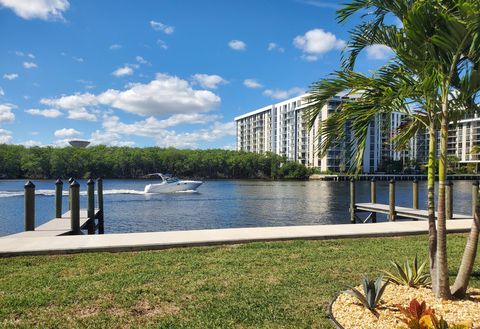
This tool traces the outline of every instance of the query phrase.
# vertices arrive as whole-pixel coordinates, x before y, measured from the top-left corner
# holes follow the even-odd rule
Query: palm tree
[[[477,79],[475,70],[470,69],[478,66],[480,49],[478,45],[480,2],[460,0],[453,1],[365,0],[355,0],[338,11],[338,18],[342,22],[354,14],[365,9],[370,10],[372,19],[361,23],[352,32],[352,36],[343,62],[344,72],[336,72],[334,77],[312,85],[310,101],[319,101],[308,114],[311,124],[318,113],[319,106],[323,106],[326,96],[332,96],[332,91],[339,90],[341,86],[354,91],[363,91],[362,95],[358,101],[344,104],[340,111],[322,123],[320,151],[325,151],[333,140],[344,137],[337,132],[343,126],[338,123],[350,121],[355,132],[355,142],[360,145],[356,159],[358,165],[363,154],[367,123],[375,113],[389,113],[394,105],[400,105],[399,109],[408,115],[408,121],[399,133],[398,141],[404,141],[419,129],[421,122],[429,128],[429,233],[430,269],[432,276],[433,288],[437,297],[450,298],[451,294],[449,286],[446,247],[445,193],[448,126],[450,120],[455,121],[465,108],[465,104],[472,100],[478,89],[470,88],[465,82]],[[394,64],[389,64],[381,70],[380,77],[386,72],[397,72],[389,77],[395,80],[394,86],[375,92],[367,89],[377,83],[382,87],[384,81],[373,76],[370,84],[366,84],[364,79],[352,71],[358,54],[366,47],[373,44],[382,44],[391,48],[395,54]],[[441,131],[440,142],[439,181],[437,228],[435,227],[434,208],[434,176],[435,138],[438,125]],[[403,22],[403,28],[385,24],[385,17],[391,13]],[[419,115],[416,111],[407,111],[406,106],[410,101],[424,109],[423,115]],[[392,70],[392,65],[398,67]]]

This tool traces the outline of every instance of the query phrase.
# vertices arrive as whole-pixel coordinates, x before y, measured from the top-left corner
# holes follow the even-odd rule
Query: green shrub
[[[372,312],[373,314],[378,315],[376,309],[384,292],[387,285],[389,281],[383,282],[383,275],[380,275],[375,281],[371,281],[366,275],[363,279],[362,286],[363,284],[363,293],[356,289],[357,288],[352,287],[347,293],[357,298],[362,304],[366,308]]]
[[[408,258],[402,266],[395,261],[390,261],[394,268],[395,273],[383,271],[387,278],[394,283],[398,285],[404,285],[415,288],[426,285],[429,281],[429,273],[423,273],[426,265],[426,261],[419,266],[417,257],[416,255],[412,264],[409,263]]]

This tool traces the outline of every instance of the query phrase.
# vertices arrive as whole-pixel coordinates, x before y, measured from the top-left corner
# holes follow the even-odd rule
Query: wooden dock
[[[64,213],[61,218],[55,218],[37,227],[32,231],[26,231],[10,235],[8,237],[16,238],[33,237],[51,237],[67,235],[71,235],[74,233],[71,228],[71,212],[69,211]],[[80,222],[80,229],[88,229],[89,223],[90,218],[89,218],[87,209],[81,209],[79,218]],[[98,218],[100,214],[100,210],[95,208],[95,217]]]
[[[395,216],[398,220],[398,218],[411,219],[420,220],[424,220],[428,219],[428,211],[426,210],[395,206]],[[370,203],[355,203],[356,212],[365,211],[363,212],[390,214],[390,207],[388,204]],[[456,220],[459,219],[473,219],[472,215],[452,214],[452,219]]]
[[[356,180],[363,181],[368,181],[373,179],[379,181],[388,181],[392,179],[398,181],[428,180],[428,176],[425,174],[390,174],[384,173],[382,174],[360,174],[354,177]],[[336,181],[347,181],[351,179],[353,175],[343,174],[313,174],[308,178],[311,180]],[[457,174],[453,175],[448,175],[448,180],[478,180],[480,177],[478,174]],[[435,176],[438,178],[438,175]]]
[[[97,179],[97,201],[98,207],[95,207],[95,182],[90,178],[87,183],[87,209],[80,209],[80,184],[73,177],[69,181],[69,209],[66,213],[62,214],[62,209],[63,183],[61,179],[57,179],[55,186],[55,218],[37,227],[35,225],[35,186],[30,180],[25,184],[24,203],[24,217],[25,231],[10,236],[18,238],[35,237],[54,237],[66,235],[82,235],[82,229],[86,229],[89,234],[94,234],[98,231],[99,235],[104,233],[103,189],[103,181],[101,178]]]
[[[418,202],[418,181],[414,180],[412,186],[412,208],[397,206],[395,202],[395,180],[389,180],[389,204],[381,204],[376,202],[376,180],[372,178],[370,186],[370,196],[371,202],[367,203],[356,203],[356,192],[355,181],[352,177],[350,181],[350,205],[349,210],[351,223],[361,222],[365,223],[370,221],[375,224],[378,213],[386,214],[389,221],[394,221],[398,219],[428,220],[428,210],[419,209]],[[453,213],[453,183],[449,180],[445,187],[445,215],[447,220],[454,220],[473,219],[477,202],[479,190],[479,185],[478,181],[473,182],[472,187],[472,211],[470,215],[460,214]],[[363,220],[356,214],[360,212],[367,212],[370,214]],[[435,216],[437,219],[437,212]]]

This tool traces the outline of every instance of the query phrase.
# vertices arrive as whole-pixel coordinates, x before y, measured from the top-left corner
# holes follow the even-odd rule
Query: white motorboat
[[[203,181],[184,180],[180,180],[180,179],[167,174],[156,173],[154,174],[149,174],[148,177],[158,177],[162,179],[162,182],[157,184],[149,184],[145,186],[144,193],[168,193],[190,191],[195,191],[199,186],[203,184]]]

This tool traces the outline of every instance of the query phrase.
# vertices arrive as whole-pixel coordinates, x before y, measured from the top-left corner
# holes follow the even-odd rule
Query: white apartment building
[[[476,146],[480,146],[480,118],[475,114],[473,118],[468,118],[458,121],[456,127],[451,126],[449,130],[448,145],[448,153],[458,158],[460,163],[473,163],[477,164],[480,163],[480,158],[478,153],[472,152],[472,148]]]
[[[468,164],[469,163],[480,164],[480,154],[473,152],[472,149],[475,146],[480,146],[480,117],[476,114],[471,118],[466,118],[458,121],[456,125],[450,124],[449,128],[447,149],[448,155],[455,156],[460,163]],[[420,164],[428,164],[428,156],[429,138],[428,131],[425,129],[416,134],[410,141],[410,159],[414,159]],[[440,139],[440,134],[437,130],[436,137],[436,156],[438,157],[439,153]]]
[[[351,101],[351,98],[339,96],[334,97],[325,105],[310,132],[303,117],[304,110],[309,105],[306,101],[307,93],[300,96],[267,106],[245,114],[235,118],[237,134],[237,151],[243,151],[260,153],[271,152],[283,156],[292,161],[297,161],[310,167],[318,167],[322,171],[345,171],[351,165],[352,155],[351,148],[356,146],[349,126],[345,126],[346,132],[345,139],[331,147],[323,157],[318,156],[318,135],[320,120],[325,120],[342,102]],[[397,160],[404,156],[404,152],[395,152],[392,145],[386,142],[392,133],[401,123],[401,114],[395,112],[390,119],[390,123],[386,122],[387,118],[378,115],[372,122],[368,132],[368,137],[363,160],[363,172],[374,172],[378,170],[382,160],[386,157]]]

